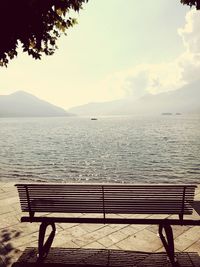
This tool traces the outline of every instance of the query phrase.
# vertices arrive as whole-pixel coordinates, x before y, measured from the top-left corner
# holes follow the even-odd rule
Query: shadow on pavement
[[[1,231],[0,229],[0,266],[7,266],[11,264],[12,261],[13,263],[13,258],[16,258],[18,254],[18,250],[13,247],[12,243],[12,239],[15,238],[19,237],[21,233],[15,230],[2,229]]]
[[[12,265],[12,267],[37,267],[53,267],[51,266],[60,267],[90,267],[94,266],[103,267],[109,266],[116,267],[165,267],[171,267],[171,264],[167,261],[166,253],[151,253],[143,252],[125,251],[119,250],[97,249],[77,249],[55,248],[51,248],[51,249],[46,259],[41,263],[37,262],[37,248],[26,248],[25,250],[17,262]],[[176,253],[179,264],[180,267],[200,267],[200,258],[198,253]]]
[[[198,214],[199,216],[200,214],[200,201],[195,200],[193,203],[193,205],[192,205],[194,209]]]

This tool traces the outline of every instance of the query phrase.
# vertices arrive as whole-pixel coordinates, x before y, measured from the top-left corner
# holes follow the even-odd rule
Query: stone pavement
[[[59,248],[66,249],[82,249],[85,251],[90,249],[102,251],[127,251],[132,251],[148,253],[160,253],[164,251],[162,244],[157,234],[157,226],[143,225],[120,225],[72,224],[61,224],[57,224],[57,232],[52,246],[55,250]],[[14,183],[8,182],[0,182],[0,266],[12,266],[13,263],[16,262],[23,252],[29,247],[33,247],[37,248],[38,232],[39,224],[35,223],[20,223],[21,213],[16,187],[14,187]],[[179,226],[173,226],[176,252],[197,252],[200,256],[200,227],[198,226],[193,227]],[[196,199],[200,201],[200,186],[196,191]],[[192,265],[186,265],[189,266],[200,266],[200,261]],[[199,217],[199,215],[195,212],[191,217]],[[157,217],[154,215],[149,215],[146,217]],[[145,217],[142,215],[133,217]]]

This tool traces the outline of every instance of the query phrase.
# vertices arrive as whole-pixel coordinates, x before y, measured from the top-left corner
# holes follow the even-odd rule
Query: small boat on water
[[[93,117],[93,118],[90,119],[92,120],[98,120],[98,119]]]

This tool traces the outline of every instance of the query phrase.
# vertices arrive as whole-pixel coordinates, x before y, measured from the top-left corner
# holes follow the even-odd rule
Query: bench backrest
[[[59,184],[39,183],[37,184],[16,184],[19,194],[22,211],[28,212],[32,214],[36,212],[76,213],[95,213],[110,214],[183,214],[192,214],[192,206],[196,185],[148,184],[139,185],[135,184]]]

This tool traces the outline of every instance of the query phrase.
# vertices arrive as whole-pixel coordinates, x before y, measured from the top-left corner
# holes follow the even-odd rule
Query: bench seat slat
[[[151,193],[147,191],[142,194],[140,193],[138,194],[133,191],[129,193],[123,192],[123,196],[122,194],[121,196],[122,192],[117,194],[115,193],[109,193],[105,192],[103,193],[107,196],[105,197],[119,197],[119,198],[123,197],[127,198],[131,196],[136,196],[140,197],[147,196],[154,196],[156,193],[156,196],[164,196],[162,195],[169,196],[182,197],[182,192],[178,193],[173,192],[175,193],[169,192],[171,193],[165,192],[156,192],[156,191]],[[92,193],[98,196],[102,196],[102,192],[98,194],[92,191],[89,192],[84,194],[79,194],[79,192],[71,193],[73,192],[60,193],[60,191],[57,195],[55,192],[35,192],[31,191],[32,196],[36,195],[37,196],[65,196],[65,197],[69,196],[71,197],[75,196],[82,198],[80,197],[87,196],[91,196],[91,192]],[[193,192],[189,193],[186,192],[186,196],[193,196]],[[19,192],[21,196],[22,195],[26,195],[26,194],[25,190],[24,192]]]
[[[146,190],[144,189],[153,190],[160,189],[169,188],[173,190],[177,190],[181,188],[186,187],[192,189],[197,187],[196,185],[192,185],[186,184],[188,185],[179,184],[181,185],[169,184],[163,184],[159,186],[155,184],[145,184],[142,186],[140,186],[136,184],[129,185],[123,184],[116,184],[112,187],[109,183],[107,184],[98,184],[94,183],[89,186],[88,185],[84,183],[80,184],[74,184],[73,186],[68,183],[68,184],[61,183],[54,185],[50,183],[45,184],[41,183],[37,183],[39,184],[28,184],[26,185],[30,188],[42,190],[44,188],[60,188],[63,190],[67,189],[66,188],[66,184],[70,190],[79,190],[79,191],[83,190],[90,189],[98,191],[99,190],[103,187],[112,190],[116,191],[117,190],[128,190],[132,189],[137,190]],[[15,185],[19,188],[24,188],[25,184]]]
[[[108,198],[111,197],[123,198],[136,197],[151,197],[155,196],[157,197],[161,196],[172,197],[182,197],[183,195],[182,191],[180,194],[172,193],[157,192],[149,193],[149,192],[137,194],[135,192],[127,193],[122,191],[121,194],[112,193],[108,194],[109,193],[104,192],[104,196]],[[79,194],[79,192],[77,192],[73,194],[69,192],[67,192],[64,194],[59,193],[57,194],[49,192],[35,192],[35,193],[30,191],[32,196],[53,196],[51,197],[55,196],[74,197],[79,197],[79,198],[88,196],[89,197],[93,195],[96,196],[101,196],[102,198],[102,194],[96,194],[96,193],[91,191],[87,193],[83,194]],[[187,197],[191,197],[193,196],[193,192],[189,193],[186,192],[185,196]],[[19,192],[21,196],[25,195],[25,191],[24,193]]]
[[[160,201],[149,199],[149,201],[148,199],[141,201],[137,200],[133,201],[119,201],[121,200],[115,201],[105,201],[104,204],[105,207],[112,206],[122,206],[120,205],[127,206],[143,206],[145,205],[150,206],[152,205],[165,206],[165,205],[174,207],[178,206],[179,208],[180,204],[182,207],[182,203],[181,201],[177,201],[175,204],[173,201],[159,200]],[[69,201],[58,199],[57,200],[51,199],[32,199],[30,202],[32,206],[35,206],[53,204],[57,203],[59,205],[83,205],[96,206],[101,205],[102,207],[102,203],[98,201],[92,201],[82,200],[81,202],[77,201]],[[27,202],[25,201],[21,201],[21,204],[27,204]]]
[[[137,208],[139,209],[132,209],[127,210],[123,209],[110,209],[112,210],[107,209],[106,212],[108,214],[156,214],[174,214],[176,215],[180,213],[180,210],[174,210],[168,209],[164,210],[160,209],[143,209]],[[70,209],[63,209],[57,210],[51,207],[44,207],[46,208],[41,208],[36,211],[39,212],[47,212],[66,213],[94,213],[103,214],[103,210],[99,209],[100,210],[95,209],[91,209],[83,208],[84,209],[79,208],[75,209],[76,208]],[[191,214],[190,211],[191,210],[187,210],[186,209],[185,214]],[[26,209],[22,211],[24,211],[28,212],[28,209]]]

